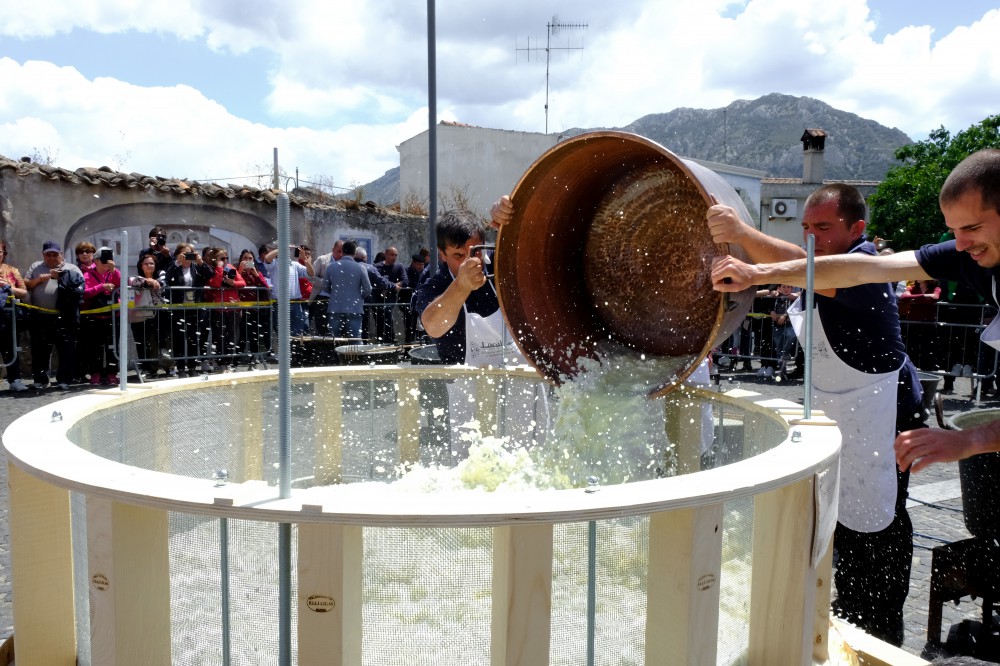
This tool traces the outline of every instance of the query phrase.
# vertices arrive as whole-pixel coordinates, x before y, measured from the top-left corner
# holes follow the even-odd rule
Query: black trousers
[[[894,520],[885,530],[872,533],[855,532],[838,522],[834,535],[834,580],[838,594],[832,605],[833,614],[858,626],[871,635],[896,646],[901,646],[904,639],[903,608],[908,591],[913,552],[912,537],[913,529],[906,507],[909,472],[900,472],[897,468],[897,496]]]
[[[75,317],[36,312],[32,312],[29,321],[29,330],[31,339],[32,373],[35,384],[44,385],[49,382],[48,374],[50,357],[54,346],[57,350],[59,361],[57,376],[57,383],[71,384],[74,380],[76,347],[79,331],[79,320]]]

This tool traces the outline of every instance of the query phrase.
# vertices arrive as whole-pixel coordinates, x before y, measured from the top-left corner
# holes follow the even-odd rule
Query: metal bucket
[[[408,353],[408,357],[413,365],[434,365],[443,363],[441,359],[436,345],[431,344],[417,347],[410,349]]]
[[[997,489],[1000,485],[1000,453],[992,452],[972,456],[959,462],[960,483],[965,524],[969,532],[976,537],[1000,541],[1000,500],[997,496]],[[947,426],[954,430],[961,430],[989,423],[1000,418],[1000,408],[975,410],[955,415],[947,419]]]
[[[514,217],[498,233],[496,261],[497,289],[501,307],[522,353],[540,372],[556,383],[577,373],[580,357],[595,357],[598,341],[611,340],[639,352],[664,357],[664,383],[651,389],[653,396],[669,392],[692,372],[717,343],[721,343],[742,322],[753,301],[754,288],[726,296],[712,289],[710,273],[713,258],[729,252],[742,259],[742,249],[713,244],[704,216],[713,197],[734,208],[748,225],[752,220],[738,194],[725,180],[705,167],[680,158],[650,139],[622,132],[601,131],[583,134],[562,142],[543,154],[523,175],[513,191]],[[677,359],[672,368],[666,360]]]
[[[338,356],[340,363],[345,365],[368,364],[392,364],[400,362],[401,347],[393,345],[377,344],[353,344],[338,346],[335,350]]]
[[[941,376],[933,373],[918,371],[917,374],[923,392],[922,403],[925,410],[929,411],[933,411],[934,396],[936,395],[941,381]]]

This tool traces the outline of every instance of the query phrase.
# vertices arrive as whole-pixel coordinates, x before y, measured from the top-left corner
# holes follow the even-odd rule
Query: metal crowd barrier
[[[18,343],[17,308],[22,304],[15,298],[9,296],[0,305],[0,335],[6,336],[10,336],[10,343],[12,351],[11,360],[7,361],[0,355],[0,364],[3,367],[9,367],[18,359],[21,349]],[[0,343],[5,346],[5,341]]]
[[[983,304],[959,304],[946,302],[937,304],[933,321],[900,320],[902,338],[908,354],[918,370],[939,375],[945,378],[966,378],[971,380],[973,398],[980,400],[983,383],[996,382],[1000,359],[996,350],[980,342],[980,334],[996,313],[996,308]],[[723,370],[737,371],[741,369],[745,372],[753,361],[762,366],[776,367],[781,361],[780,355],[775,353],[772,343],[773,325],[769,315],[761,312],[750,312],[739,330],[712,353],[713,362]],[[797,340],[790,354],[791,360],[795,360],[800,350]]]

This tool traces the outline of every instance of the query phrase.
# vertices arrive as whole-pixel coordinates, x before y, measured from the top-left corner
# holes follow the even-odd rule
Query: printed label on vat
[[[696,583],[696,586],[699,591],[706,591],[714,586],[716,582],[716,578],[714,574],[709,573],[699,577]]]
[[[108,579],[104,574],[100,573],[95,573],[92,577],[92,582],[95,588],[100,591],[106,591],[110,585],[110,581]]]
[[[329,595],[310,595],[306,600],[306,605],[311,611],[319,613],[324,613],[332,611],[335,606],[335,600]]]

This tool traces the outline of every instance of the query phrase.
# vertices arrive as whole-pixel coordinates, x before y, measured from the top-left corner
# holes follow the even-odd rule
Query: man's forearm
[[[427,334],[433,338],[439,338],[446,334],[454,325],[470,292],[465,292],[457,287],[457,283],[453,282],[446,291],[431,302],[424,310],[421,316],[421,322]]]
[[[898,261],[893,257],[879,257],[861,254],[847,254],[817,257],[814,263],[814,287],[818,290],[850,287],[863,284],[929,278],[916,262],[912,252],[902,254]],[[769,264],[760,264],[755,267],[755,284],[781,283],[802,287],[806,287],[806,258]]]
[[[771,263],[787,261],[806,257],[805,251],[792,243],[770,236],[752,227],[747,226],[743,233],[743,237],[738,244],[744,251],[751,262],[756,263]]]

